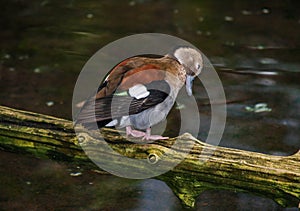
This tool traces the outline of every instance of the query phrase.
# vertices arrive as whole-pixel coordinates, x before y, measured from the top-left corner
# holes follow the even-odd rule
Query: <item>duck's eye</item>
[[[200,64],[196,64],[196,67],[198,70],[201,69],[201,65]]]

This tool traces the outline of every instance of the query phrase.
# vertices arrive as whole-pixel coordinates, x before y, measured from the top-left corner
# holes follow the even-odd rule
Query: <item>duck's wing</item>
[[[121,117],[139,113],[156,105],[164,101],[169,95],[171,88],[167,81],[165,80],[165,70],[155,62],[155,59],[142,58],[138,57],[129,59],[122,62],[113,69],[99,88],[97,94],[86,101],[77,118],[76,123],[79,123],[88,126],[97,122],[98,126],[101,127],[113,120]]]

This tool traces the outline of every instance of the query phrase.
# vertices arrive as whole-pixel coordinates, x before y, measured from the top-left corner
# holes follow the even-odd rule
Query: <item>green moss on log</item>
[[[211,146],[196,139],[189,134],[184,134],[176,139],[181,140],[184,144],[177,147],[172,147],[175,139],[164,140],[160,140],[150,144],[135,144],[125,139],[122,132],[111,129],[103,129],[101,133],[103,138],[96,137],[91,133],[86,133],[83,129],[79,138],[75,135],[71,121],[35,113],[0,106],[0,148],[11,152],[31,154],[37,157],[81,164],[93,169],[97,168],[89,159],[81,148],[84,144],[89,152],[96,155],[100,153],[107,159],[113,160],[123,168],[134,169],[146,172],[150,169],[144,169],[130,162],[124,163],[115,155],[100,149],[105,140],[113,150],[126,157],[138,159],[148,159],[155,165],[160,165],[162,159],[166,159],[165,165],[180,164],[168,172],[157,177],[167,183],[186,207],[194,207],[196,198],[205,190],[220,189],[253,193],[271,198],[283,206],[298,206],[300,198],[300,152],[288,157],[268,155],[240,150]],[[166,158],[162,155],[168,152],[171,156]],[[193,147],[190,151],[190,143]],[[187,151],[189,156],[185,157]]]

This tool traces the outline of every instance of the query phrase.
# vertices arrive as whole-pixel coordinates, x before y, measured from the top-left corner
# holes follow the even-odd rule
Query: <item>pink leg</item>
[[[165,137],[158,135],[151,135],[151,128],[147,128],[146,133],[143,138],[143,140],[156,140],[165,139],[169,139],[169,137]]]
[[[141,131],[135,130],[132,129],[131,126],[127,126],[126,129],[126,136],[128,137],[130,135],[134,137],[143,137],[147,134],[146,133]]]

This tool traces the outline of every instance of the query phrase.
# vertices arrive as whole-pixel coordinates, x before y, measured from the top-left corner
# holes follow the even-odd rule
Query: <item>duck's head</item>
[[[190,47],[178,47],[174,52],[174,56],[178,61],[181,65],[183,65],[186,71],[186,90],[188,95],[191,96],[192,94],[192,89],[193,81],[196,76],[200,74],[203,67],[203,61],[201,53],[195,49]]]

